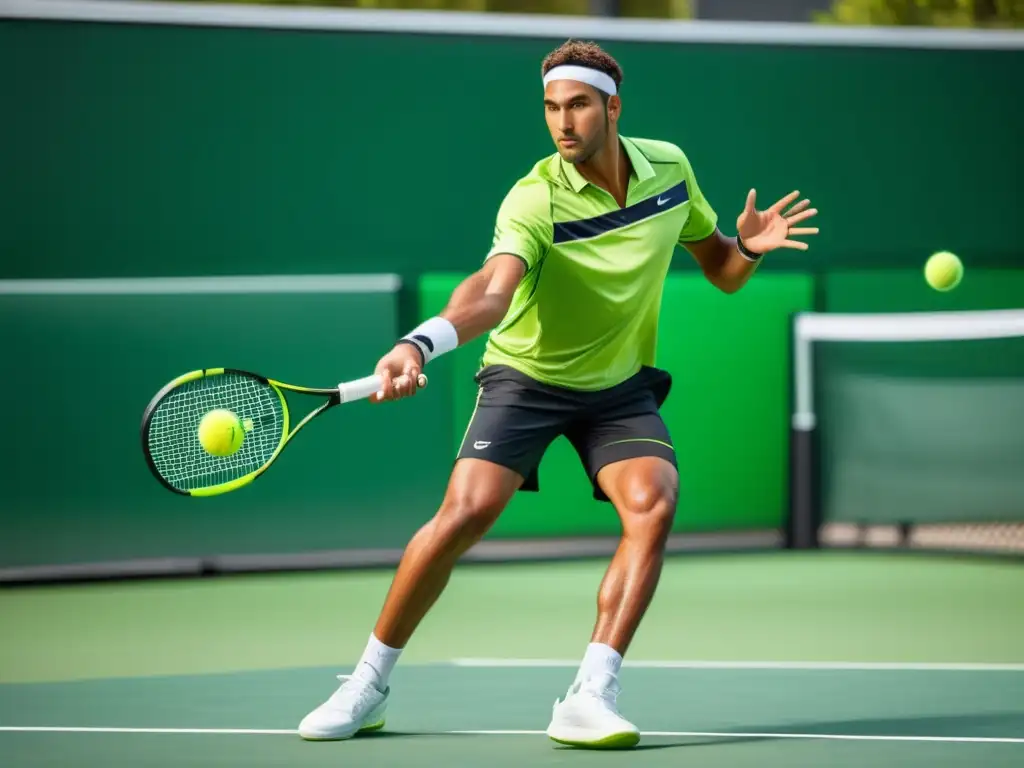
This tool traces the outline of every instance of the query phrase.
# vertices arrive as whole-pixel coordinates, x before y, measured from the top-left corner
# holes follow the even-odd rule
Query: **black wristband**
[[[737,248],[748,260],[756,262],[762,258],[763,254],[753,252],[746,248],[738,234],[737,237]]]

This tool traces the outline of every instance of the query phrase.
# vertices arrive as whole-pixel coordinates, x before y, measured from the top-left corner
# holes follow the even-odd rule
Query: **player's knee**
[[[478,488],[449,494],[438,513],[437,522],[445,537],[457,543],[470,545],[482,538],[495,522],[505,506],[505,500],[498,492]]]
[[[622,516],[627,533],[659,540],[665,539],[670,531],[675,517],[677,491],[674,483],[653,479],[638,479],[628,484],[622,502]]]

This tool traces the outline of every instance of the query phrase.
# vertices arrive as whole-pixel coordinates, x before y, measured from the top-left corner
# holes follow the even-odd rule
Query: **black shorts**
[[[459,450],[458,458],[479,458],[511,469],[526,479],[520,490],[539,491],[538,466],[548,446],[558,437],[564,435],[577,451],[593,487],[594,499],[609,501],[596,482],[598,471],[608,464],[625,459],[649,456],[662,457],[677,467],[675,454],[668,431],[659,411],[671,388],[671,375],[659,369],[646,367],[621,384],[599,391],[576,391],[542,383],[510,367],[503,365],[489,365],[480,370],[475,378],[479,386],[477,405]]]

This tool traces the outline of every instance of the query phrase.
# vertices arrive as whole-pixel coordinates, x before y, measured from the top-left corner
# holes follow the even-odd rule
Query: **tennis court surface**
[[[623,669],[621,707],[645,732],[639,748],[628,752],[588,752],[559,747],[544,736],[551,704],[570,682],[592,624],[594,595],[605,561],[462,567],[395,670],[387,728],[347,742],[306,743],[294,733],[300,718],[336,688],[335,674],[347,672],[361,649],[390,579],[390,571],[245,576],[214,579],[21,588],[0,591],[4,630],[0,644],[0,749],[4,766],[372,765],[376,766],[675,765],[728,766],[1004,766],[1024,765],[1024,570],[1016,562],[890,554],[772,554],[675,557],[668,561],[661,589]]]

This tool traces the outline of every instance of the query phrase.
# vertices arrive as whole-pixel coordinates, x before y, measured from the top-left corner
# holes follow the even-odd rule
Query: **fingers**
[[[789,218],[798,213],[806,209],[810,204],[810,200],[805,198],[805,199],[796,204],[789,209],[785,215],[786,218]]]
[[[382,388],[370,398],[372,402],[381,402],[397,400],[415,395],[418,390],[424,388],[427,383],[427,378],[415,364],[409,364],[406,371],[399,375],[393,377],[387,368],[378,372],[382,379]]]
[[[805,220],[817,214],[817,209],[812,209],[793,215],[789,215],[785,216],[787,224],[792,225]]]
[[[817,209],[808,209],[810,202],[807,198],[792,207],[785,216],[787,227],[787,236],[803,236],[816,235],[820,232],[818,227],[794,227],[793,225],[817,215]],[[795,248],[801,250],[808,250],[808,244],[787,239],[782,243],[783,247]]]
[[[408,361],[404,367],[403,373],[394,380],[394,385],[395,399],[412,396],[416,393],[419,385],[419,381],[421,374],[417,365]]]
[[[370,397],[371,402],[381,402],[392,399],[394,390],[393,382],[390,371],[385,367],[376,372],[381,378],[381,387],[379,391]]]
[[[387,402],[414,395],[418,389],[426,385],[426,380],[421,371],[424,359],[417,347],[403,342],[395,345],[390,352],[377,363],[375,374],[380,377],[380,386],[377,392],[370,396],[369,400],[374,403]]]
[[[787,238],[791,236],[804,236],[817,235],[820,230],[816,227],[796,227],[793,226],[818,214],[817,208],[810,208],[810,199],[804,199],[794,203],[800,196],[799,190],[795,190],[780,199],[764,212],[759,213],[754,210],[755,190],[751,189],[748,194],[746,206],[737,221],[737,230],[742,231],[753,215],[758,217],[760,232],[747,232],[744,239],[749,241],[751,237],[762,235],[769,250],[780,247],[806,251],[809,247],[806,243]]]
[[[396,392],[395,399],[415,395],[418,391],[426,386],[426,376],[418,371],[415,375],[403,374],[395,380],[396,388]]]
[[[769,212],[778,213],[784,208],[794,201],[799,195],[799,190],[795,190],[775,203],[769,210]]]

